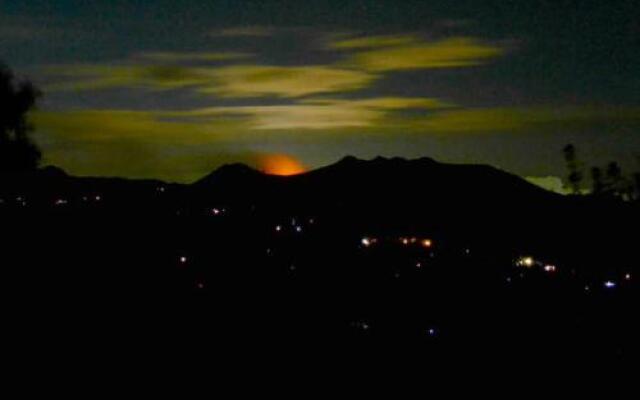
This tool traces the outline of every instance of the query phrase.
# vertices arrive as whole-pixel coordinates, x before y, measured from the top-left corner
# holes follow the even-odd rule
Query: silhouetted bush
[[[28,136],[32,129],[28,122],[27,117],[28,112],[34,108],[41,93],[30,81],[18,81],[13,74],[7,67],[0,63],[0,172],[22,172],[36,169],[41,159],[41,152]]]

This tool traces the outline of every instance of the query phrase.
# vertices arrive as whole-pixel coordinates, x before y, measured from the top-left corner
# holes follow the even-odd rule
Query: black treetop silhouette
[[[41,93],[30,81],[18,81],[12,72],[0,62],[0,172],[21,172],[33,170],[39,165],[41,154],[38,148],[31,140],[28,135],[32,129],[27,119],[27,113],[34,108]]]

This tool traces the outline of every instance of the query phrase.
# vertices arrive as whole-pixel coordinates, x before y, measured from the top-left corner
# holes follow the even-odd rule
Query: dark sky
[[[527,177],[563,176],[562,146],[572,141],[586,165],[601,165],[615,159],[628,170],[639,168],[635,157],[640,151],[640,2],[627,0],[591,1],[494,0],[474,1],[288,1],[104,0],[64,1],[0,0],[0,58],[19,74],[33,79],[47,93],[33,119],[37,129],[36,136],[48,161],[79,175],[117,175],[191,181],[225,162],[242,161],[259,167],[273,155],[286,155],[311,168],[331,163],[348,154],[364,157],[380,155],[414,157],[429,156],[442,161],[491,164]],[[559,185],[553,177],[546,184]]]

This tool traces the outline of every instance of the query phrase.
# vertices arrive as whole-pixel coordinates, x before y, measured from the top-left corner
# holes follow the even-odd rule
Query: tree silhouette
[[[580,170],[576,155],[576,150],[574,145],[568,144],[563,148],[564,155],[569,173],[568,179],[571,187],[574,194],[580,194],[580,184],[582,180],[582,173]]]
[[[593,185],[592,192],[595,195],[599,195],[603,193],[604,191],[603,173],[600,167],[592,167],[591,170],[591,176]]]
[[[29,81],[18,81],[7,67],[0,63],[0,172],[24,172],[37,168],[41,158],[41,152],[28,136],[32,129],[27,120],[27,113],[35,107],[37,100],[42,93]]]
[[[622,185],[623,181],[621,168],[617,162],[610,162],[607,166],[606,172],[609,189],[612,195],[616,196],[620,196],[622,191]]]

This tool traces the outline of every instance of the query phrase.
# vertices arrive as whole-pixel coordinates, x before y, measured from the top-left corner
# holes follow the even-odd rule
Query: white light
[[[301,233],[302,231],[302,227],[300,226],[296,226],[295,230],[297,231],[295,232]]]
[[[545,271],[548,272],[556,272],[556,267],[553,265],[545,265],[544,268]]]
[[[604,283],[605,288],[611,289],[616,287],[616,283],[610,280],[606,281]]]
[[[212,214],[215,215],[219,215],[221,213],[220,209],[216,208],[213,208],[212,210]]]
[[[630,281],[632,277],[630,273],[626,273],[624,278],[626,279],[624,280]]]
[[[187,257],[183,256],[182,255],[179,259],[180,263],[184,263],[183,264],[187,262]]]
[[[431,336],[435,336],[436,332],[437,331],[433,328],[429,328],[427,331],[428,335]]]
[[[102,197],[99,195],[97,196],[95,196],[95,200],[97,201],[101,201]]]
[[[361,242],[363,246],[368,247],[371,245],[371,240],[368,238],[366,237],[361,239]]]

